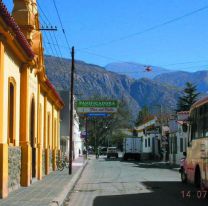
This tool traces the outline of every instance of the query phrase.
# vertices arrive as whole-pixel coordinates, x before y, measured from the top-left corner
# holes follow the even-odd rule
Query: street
[[[199,205],[207,205],[208,200],[206,192],[197,191],[194,186],[188,184],[186,185],[180,182],[180,174],[176,171],[165,168],[160,168],[148,163],[125,162],[120,159],[113,159],[107,160],[106,157],[102,156],[98,160],[93,157],[90,157],[88,164],[74,189],[65,202],[65,206],[131,206],[140,205],[151,206],[155,205],[166,206],[180,206],[185,205],[192,206]]]

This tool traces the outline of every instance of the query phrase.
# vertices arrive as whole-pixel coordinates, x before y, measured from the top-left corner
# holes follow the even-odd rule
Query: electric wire
[[[185,15],[180,16],[165,22],[156,25],[146,29],[140,32],[134,33],[120,38],[116,40],[109,41],[109,43],[111,42],[123,40],[127,38],[133,37],[133,36],[142,34],[147,32],[158,28],[182,19],[195,14],[196,13],[200,12],[206,9],[208,9],[208,6],[204,6],[204,7],[198,9],[185,14]],[[88,54],[102,58],[110,60],[112,60],[123,63],[125,62],[126,64],[126,61],[119,60],[112,57],[107,56],[95,53],[90,51],[86,48],[84,49],[75,49],[79,52],[80,52]],[[61,48],[66,48],[70,49],[70,48],[63,24],[60,16],[59,13],[58,9],[56,5],[55,0],[52,0],[61,26],[63,34],[64,34],[65,40],[67,44],[67,47],[62,45]],[[49,40],[48,40],[47,44],[53,45],[54,47],[57,46],[60,55],[62,60],[62,53],[59,44],[54,34],[55,42],[54,44],[54,40],[51,44]],[[181,62],[163,65],[163,67],[166,66],[172,66],[176,65],[193,63],[200,62],[205,62],[203,61],[190,61],[188,62]],[[50,21],[47,17],[42,9],[38,3],[38,5],[41,11],[45,18],[49,23],[51,25]],[[200,66],[195,66],[183,68],[178,68],[180,69],[184,69],[198,67],[205,66],[207,65],[198,65]],[[137,73],[135,72],[119,72],[122,73]],[[127,62],[130,64],[136,65],[135,64],[135,63]],[[91,48],[93,47],[89,47],[87,48]],[[46,24],[45,20],[44,23]]]
[[[62,54],[58,41],[56,37],[55,32],[52,32],[52,35],[51,32],[49,32],[49,35],[51,40],[51,44],[50,43],[48,38],[48,42],[51,46],[52,44],[53,45],[56,55],[58,58],[59,63],[63,66],[66,66],[65,61],[64,63]],[[50,21],[45,13],[38,2],[37,3],[38,7],[40,10],[40,11],[43,15],[51,27],[52,27],[52,25]],[[47,32],[48,31],[44,32],[47,33]],[[54,42],[55,39],[55,44]]]
[[[57,7],[56,4],[55,0],[52,0],[57,14],[59,21],[62,29],[63,35],[64,33],[65,40],[69,50],[71,50],[68,39],[66,35],[65,31],[61,18]]]
[[[111,40],[107,42],[97,44],[90,46],[89,46],[83,49],[89,49],[98,47],[103,46],[104,46],[118,42],[124,40],[128,39],[132,37],[140,35],[148,32],[159,28],[175,22],[178,21],[179,21],[185,18],[193,15],[199,12],[201,12],[207,9],[208,9],[208,5],[205,6],[200,8],[187,13],[183,15],[169,20],[164,22],[150,27],[142,31],[137,32],[127,35],[124,36],[117,39]]]

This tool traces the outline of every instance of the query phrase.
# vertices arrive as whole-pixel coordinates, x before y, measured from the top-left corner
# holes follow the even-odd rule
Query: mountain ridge
[[[172,105],[176,105],[177,99],[180,94],[180,90],[174,87],[157,82],[154,80],[144,78],[140,79],[134,79],[129,77],[125,75],[118,74],[114,72],[108,71],[104,68],[97,65],[88,64],[82,61],[75,61],[75,94],[81,94],[81,96],[77,95],[78,99],[91,99],[96,96],[99,97],[112,98],[120,100],[125,101],[129,108],[131,112],[134,120],[141,107],[145,105],[160,104],[167,105],[167,103]],[[57,57],[49,56],[45,56],[46,71],[49,78],[56,88],[58,90],[69,90],[69,79],[71,64],[71,60],[67,59],[61,59]]]

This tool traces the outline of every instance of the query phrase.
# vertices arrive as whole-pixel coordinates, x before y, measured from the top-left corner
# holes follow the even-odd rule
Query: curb
[[[48,206],[59,206],[63,205],[64,201],[68,195],[73,189],[78,180],[82,174],[82,172],[83,172],[85,168],[88,163],[88,161],[86,160],[83,166],[76,172],[70,181],[66,186],[65,185],[63,189],[51,202]]]

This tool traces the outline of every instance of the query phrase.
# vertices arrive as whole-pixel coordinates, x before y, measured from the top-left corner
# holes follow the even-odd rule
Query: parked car
[[[142,140],[141,138],[131,137],[127,137],[129,138],[124,138],[123,143],[123,159],[125,160],[132,159],[136,160],[140,160],[142,144]]]
[[[100,149],[100,155],[107,155],[107,147],[103,147],[101,148]]]
[[[111,158],[112,157],[118,158],[118,152],[116,147],[108,147],[107,150],[107,159]]]

